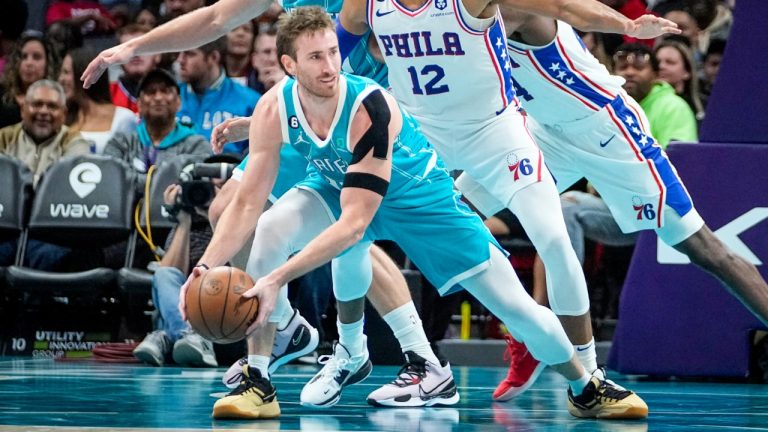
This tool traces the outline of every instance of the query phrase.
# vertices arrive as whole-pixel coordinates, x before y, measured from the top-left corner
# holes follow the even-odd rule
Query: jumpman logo
[[[304,138],[303,133],[304,132],[299,131],[299,134],[295,142],[297,144],[302,144],[302,143],[306,144],[310,143]]]

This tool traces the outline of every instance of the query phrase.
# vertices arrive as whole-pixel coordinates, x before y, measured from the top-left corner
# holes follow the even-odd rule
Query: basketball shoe
[[[283,329],[276,332],[269,368],[269,375],[273,374],[278,368],[296,359],[312,352],[317,348],[319,341],[319,335],[317,329],[313,328],[299,313],[295,308],[293,315],[288,325]],[[236,388],[242,379],[242,374],[243,366],[247,364],[247,357],[243,357],[231,365],[222,378],[223,384],[230,388]]]
[[[267,378],[262,377],[259,371],[246,365],[241,372],[243,379],[238,386],[226,396],[216,401],[213,408],[212,416],[216,419],[230,418],[261,419],[277,418],[281,412],[276,396],[276,389]]]
[[[344,346],[337,342],[334,346],[333,355],[320,357],[317,362],[325,366],[303,387],[300,397],[301,405],[310,407],[321,408],[331,407],[339,401],[343,388],[350,385],[360,382],[369,376],[372,370],[372,366],[367,348],[367,339],[364,335],[364,350],[362,354],[351,358],[350,353]]]
[[[616,385],[609,380],[601,379],[602,374],[593,374],[589,382],[580,395],[574,396],[570,388],[568,390],[568,412],[576,417],[585,418],[614,419],[640,419],[648,416],[648,407],[644,401],[633,392]]]
[[[506,336],[508,345],[504,357],[506,360],[510,360],[510,364],[507,377],[499,384],[493,393],[493,400],[498,401],[507,401],[520,395],[533,385],[546,367],[547,366],[534,358],[523,343],[517,341],[510,336]]]
[[[143,340],[132,352],[135,357],[143,362],[156,366],[161,366],[164,364],[166,356],[171,352],[171,341],[163,330],[157,330],[148,334]]]
[[[193,331],[186,331],[181,338],[174,343],[172,354],[173,359],[178,365],[200,367],[217,367],[218,365],[214,350],[213,343],[209,341]]]
[[[440,405],[454,405],[460,400],[449,363],[439,365],[428,361],[412,351],[405,352],[406,363],[400,370],[396,379],[371,393],[367,399],[368,403],[375,406],[406,407],[416,407]]]

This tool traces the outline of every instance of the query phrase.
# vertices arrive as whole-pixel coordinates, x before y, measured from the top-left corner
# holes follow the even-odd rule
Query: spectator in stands
[[[46,25],[49,26],[56,22],[63,21],[73,25],[79,27],[83,36],[87,36],[110,33],[115,29],[115,24],[106,8],[96,1],[90,0],[56,0],[49,7],[46,13]]]
[[[677,95],[672,85],[657,79],[659,68],[658,61],[652,51],[646,46],[637,44],[625,44],[620,46],[613,58],[614,64],[614,73],[626,79],[624,87],[628,94],[639,102],[649,120],[652,133],[661,146],[665,146],[672,140],[692,142],[698,139],[696,119],[693,112],[684,99]]]
[[[164,10],[163,17],[163,22],[167,21],[196,9],[203,7],[205,4],[205,0],[164,0],[163,6]]]
[[[96,51],[84,47],[73,50],[63,59],[59,81],[66,91],[68,108],[67,124],[72,128],[80,132],[83,137],[91,143],[91,153],[101,154],[108,141],[117,133],[129,134],[135,130],[137,121],[134,113],[128,109],[112,105],[108,77],[104,75],[88,89],[84,89],[79,79],[90,61],[97,55]]]
[[[697,64],[700,57],[699,44],[699,35],[701,30],[697,21],[691,13],[689,8],[685,1],[677,0],[663,3],[657,6],[657,9],[663,17],[676,23],[682,32],[681,35],[690,41],[690,45],[692,48],[694,58]]]
[[[160,61],[160,57],[156,55],[150,55],[148,56],[137,56],[131,59],[131,61],[121,66],[123,73],[118,80],[110,84],[110,90],[112,102],[115,106],[126,108],[136,113],[138,112],[137,100],[138,96],[138,86],[140,81],[147,73],[155,68]],[[119,42],[123,43],[140,36],[148,32],[149,28],[141,26],[137,24],[131,24],[118,31]]]
[[[39,32],[31,32],[22,37],[7,62],[0,91],[0,128],[21,122],[20,106],[23,102],[29,86],[40,79],[56,79],[59,65],[58,60],[48,41]]]
[[[166,70],[156,69],[149,72],[140,83],[138,89],[138,106],[140,121],[136,132],[127,135],[119,134],[111,139],[104,150],[104,154],[126,161],[141,174],[145,174],[151,166],[164,159],[183,154],[196,154],[207,155],[211,153],[210,144],[202,137],[189,128],[180,124],[175,118],[180,105],[179,87],[174,78]]]
[[[0,17],[0,76],[2,76],[8,58],[13,51],[17,41],[21,35],[24,29],[28,14],[28,8],[25,0],[9,0],[4,3],[4,10]]]
[[[49,26],[46,34],[58,59],[63,59],[66,54],[70,51],[83,46],[83,38],[78,27],[63,21],[58,21]]]
[[[285,73],[278,61],[276,44],[277,36],[277,32],[275,26],[270,26],[259,32],[254,41],[254,51],[252,57],[253,72],[248,81],[248,85],[259,93],[263,94],[267,91],[284,77]]]
[[[62,157],[88,153],[88,143],[64,124],[66,105],[64,90],[57,82],[49,80],[39,80],[29,86],[25,100],[22,106],[21,123],[0,129],[0,153],[18,159],[29,168],[33,176],[34,185],[36,185],[44,171]],[[27,243],[24,266],[40,270],[51,271],[61,270],[62,261],[71,253],[69,249],[30,239]],[[13,242],[0,243],[0,266],[14,265],[17,245]]]
[[[665,39],[656,45],[654,52],[659,64],[658,78],[668,83],[675,89],[675,93],[682,97],[693,111],[699,121],[704,118],[704,108],[700,96],[698,71],[690,48],[679,40]]]
[[[719,39],[715,39],[710,42],[707,52],[704,57],[701,70],[701,97],[704,108],[706,108],[707,103],[716,79],[726,46],[726,41]]]
[[[157,25],[158,19],[156,15],[149,9],[145,8],[138,12],[133,23],[147,28],[153,28]]]
[[[195,131],[209,140],[214,127],[227,119],[239,116],[250,116],[260,96],[254,91],[231,80],[224,72],[221,62],[226,49],[226,37],[222,37],[197,49],[184,51],[179,54],[178,60],[182,82],[187,83],[181,87],[181,107],[178,116],[184,124],[192,124]],[[247,140],[236,143],[227,143],[222,151],[242,155],[248,149]]]
[[[251,60],[254,47],[255,31],[255,27],[251,21],[228,32],[226,36],[227,40],[226,54],[224,60],[225,69],[228,77],[240,84],[246,86],[248,85],[247,81],[253,70]]]
[[[61,85],[51,80],[40,80],[29,86],[21,113],[22,119],[20,123],[0,129],[0,152],[18,159],[25,163],[33,173],[35,185],[46,169],[57,160],[64,156],[88,153],[88,143],[76,132],[64,125],[64,119],[67,111],[65,93]]]

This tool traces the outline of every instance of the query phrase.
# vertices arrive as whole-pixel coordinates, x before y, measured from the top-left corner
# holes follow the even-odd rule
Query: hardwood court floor
[[[497,382],[507,372],[502,368],[456,367],[454,371],[462,400],[452,408],[406,409],[385,409],[369,407],[364,400],[368,393],[394,376],[397,367],[377,366],[366,381],[346,389],[340,403],[331,409],[317,410],[301,407],[297,402],[302,385],[311,377],[315,368],[311,366],[286,366],[274,377],[283,414],[278,420],[252,421],[215,421],[210,416],[212,404],[225,390],[218,380],[224,369],[192,369],[173,367],[154,368],[147,366],[0,358],[0,431],[135,430],[150,431],[163,429],[236,431],[330,431],[335,430],[411,432],[416,431],[677,431],[768,430],[768,385],[677,382],[642,382],[612,373],[613,380],[637,391],[650,406],[651,416],[645,421],[628,422],[584,420],[572,418],[566,411],[566,383],[552,371],[546,371],[532,389],[515,401],[501,404],[492,402],[490,396]]]

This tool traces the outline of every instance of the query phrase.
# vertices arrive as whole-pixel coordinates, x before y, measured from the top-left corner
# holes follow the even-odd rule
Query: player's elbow
[[[359,217],[351,218],[347,221],[346,226],[348,230],[348,242],[349,246],[353,245],[357,243],[362,240],[368,227],[369,223],[367,219]]]
[[[207,22],[210,22],[210,28],[218,35],[223,35],[238,26],[238,16],[230,12],[230,10],[222,7],[217,7],[217,3],[210,6],[206,6],[208,17]]]

